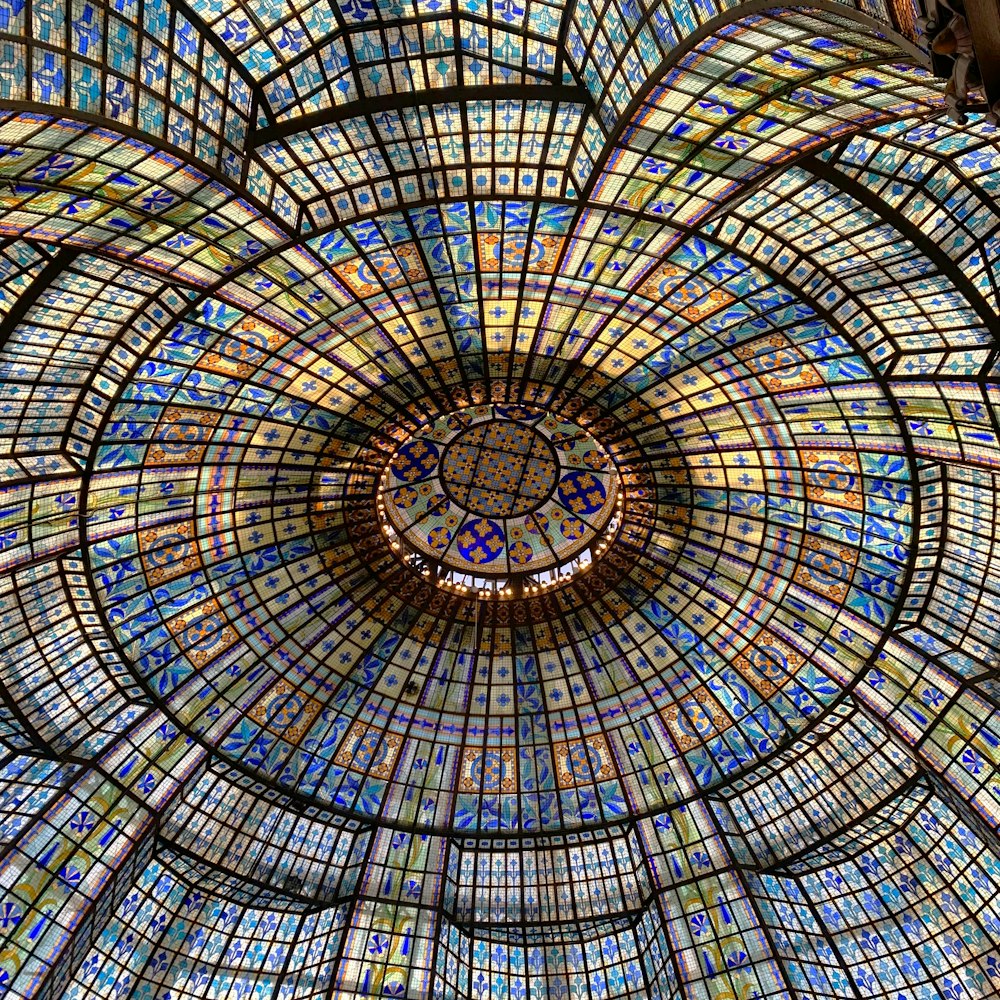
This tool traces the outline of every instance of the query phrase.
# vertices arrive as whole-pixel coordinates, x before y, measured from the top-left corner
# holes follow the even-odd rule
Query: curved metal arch
[[[260,110],[269,120],[273,120],[271,110],[263,95],[263,89],[261,85],[233,53],[217,34],[195,10],[187,0],[168,0],[168,4],[184,16],[205,38],[209,38],[220,55],[249,88],[255,99],[255,106],[251,106],[251,119],[256,110]],[[248,16],[252,16],[252,12],[248,11]]]
[[[287,223],[274,213],[270,207],[242,188],[243,186],[211,164],[191,156],[189,152],[167,141],[161,137],[99,114],[35,102],[0,100],[0,114],[25,114],[47,119],[44,128],[63,122],[78,124],[84,128],[100,129],[109,136],[141,143],[154,152],[166,155],[202,174],[208,179],[230,190],[233,196],[249,205],[272,225],[278,228],[287,228]],[[49,186],[42,182],[32,181],[32,185],[40,189]],[[62,147],[53,147],[52,152],[57,152]],[[291,233],[288,238],[290,243],[295,237]],[[94,160],[100,162],[100,156],[93,156]],[[149,215],[150,220],[155,220],[155,216]],[[87,189],[79,188],[81,194]],[[67,187],[67,191],[75,190]]]
[[[73,28],[74,9],[70,0],[58,0],[48,15],[63,17],[65,24],[41,45],[29,29],[25,35],[5,35],[25,47],[29,70],[35,53],[63,59],[66,66],[55,65],[66,77],[61,86],[51,86],[51,100],[38,101],[33,74],[28,71],[23,93],[51,114],[56,108],[67,114],[85,113],[83,106],[104,103],[110,98],[112,84],[125,86],[125,96],[129,101],[135,94],[150,96],[166,109],[159,134],[137,129],[142,134],[163,140],[168,133],[169,114],[171,110],[191,123],[192,151],[184,155],[201,163],[208,162],[199,155],[196,138],[208,134],[221,148],[215,166],[244,154],[230,143],[221,129],[217,132],[199,118],[195,100],[186,110],[173,93],[173,18],[184,18],[194,29],[199,44],[211,47],[233,79],[238,78],[248,96],[248,108],[237,111],[250,127],[261,110],[259,89],[252,78],[184,0],[173,0],[164,9],[169,23],[165,38],[144,21],[145,8],[138,4],[134,12],[124,13],[129,4],[117,7],[120,19],[110,18],[112,2],[105,0],[93,11],[91,24],[100,26],[98,37],[88,41],[94,47],[99,41],[101,50],[96,56],[82,51]],[[138,51],[130,69],[121,69],[117,77],[107,55],[108,42],[107,33],[116,23],[135,32],[132,43]],[[153,46],[163,54],[163,62],[155,67],[165,82],[162,94],[144,81],[139,59],[144,44]],[[87,71],[86,81],[97,92],[80,98],[74,88],[74,75],[80,64]],[[219,99],[224,113],[236,109],[224,87],[213,88],[213,96]],[[137,101],[128,113],[128,121],[107,120],[111,128],[128,127],[132,117],[138,115]],[[197,93],[206,81],[200,75],[196,82]],[[15,54],[10,67],[18,68]],[[230,155],[228,160],[221,155],[227,149]],[[32,16],[32,7],[27,5],[28,17]]]
[[[266,128],[256,130],[248,141],[247,148],[251,149],[316,128],[355,117],[409,108],[478,101],[542,101],[554,103],[574,103],[592,107],[592,100],[588,91],[579,85],[555,84],[549,85],[520,83],[474,86],[458,85],[447,88],[402,92],[378,97],[366,98],[286,120]]]
[[[317,54],[334,39],[341,38],[348,39],[353,35],[377,29],[402,29],[416,25],[434,24],[445,21],[454,23],[465,21],[489,29],[496,24],[488,18],[462,10],[451,10],[417,15],[409,17],[348,24],[338,17],[338,29],[326,35],[320,40],[297,53],[295,57],[261,78],[260,83],[264,85],[290,72],[296,66]],[[555,40],[526,27],[517,31],[518,37],[554,46]],[[495,25],[506,30],[506,25]]]
[[[0,322],[0,352],[3,352],[12,333],[23,320],[30,309],[34,306],[50,285],[55,277],[68,267],[83,250],[72,246],[64,246],[53,253],[49,253],[47,262],[13,304],[11,308]]]
[[[600,157],[595,163],[590,179],[581,192],[581,198],[588,199],[607,160],[647,97],[661,85],[661,81],[668,71],[699,44],[722,30],[757,15],[783,11],[796,11],[807,14],[815,10],[852,20],[875,35],[881,35],[898,45],[902,54],[922,65],[930,65],[926,53],[904,36],[870,16],[835,0],[811,0],[806,4],[796,5],[778,0],[746,0],[704,23],[700,28],[686,37],[657,68],[637,91],[624,112],[619,117],[616,127],[608,137]]]
[[[903,215],[900,211],[875,197],[869,189],[819,157],[811,154],[798,161],[797,165],[817,178],[828,183],[870,211],[877,217],[887,222],[914,245],[921,253],[933,262],[970,304],[983,324],[992,335],[995,345],[1000,346],[1000,316],[991,307],[982,294],[951,257],[943,251],[935,241]]]

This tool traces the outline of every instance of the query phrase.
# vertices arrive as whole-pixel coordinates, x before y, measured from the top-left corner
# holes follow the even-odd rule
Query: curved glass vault
[[[1000,133],[980,117],[952,123],[908,5],[640,0],[0,0],[0,997],[82,1000],[348,1000],[374,996],[426,1000],[988,1000],[1000,994],[1000,549],[997,545],[1000,460]]]

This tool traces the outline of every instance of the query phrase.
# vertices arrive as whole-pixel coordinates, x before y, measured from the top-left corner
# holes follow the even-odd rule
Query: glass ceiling
[[[680,0],[249,3],[245,0],[0,0],[0,998],[351,1000],[617,1000],[990,1000],[1000,991],[1000,569],[997,545],[1000,132],[981,119],[951,123],[906,5],[815,1],[809,8]]]

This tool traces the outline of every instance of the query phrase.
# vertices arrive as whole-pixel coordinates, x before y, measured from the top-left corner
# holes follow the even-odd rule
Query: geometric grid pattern
[[[504,423],[488,426],[480,425],[466,432],[450,446],[443,459],[442,481],[452,490],[457,502],[480,514],[505,516],[525,514],[555,489],[555,458],[539,437],[513,424]]]
[[[80,4],[0,2],[0,899],[0,990],[21,998],[463,998],[991,998],[1000,975],[1000,700],[998,292],[1000,142],[986,122],[950,123],[902,3],[776,9],[691,0],[265,4],[251,0]],[[468,594],[434,579],[391,544],[438,490],[407,507],[382,484],[409,444],[433,445],[470,518],[501,534],[505,577],[516,542],[539,546],[513,593]],[[578,433],[600,444],[613,468],[590,540],[566,539],[548,511],[593,501],[566,486]],[[531,573],[566,544],[574,572],[535,589]],[[484,420],[435,440],[426,433],[479,408]],[[512,524],[545,510],[548,528]]]

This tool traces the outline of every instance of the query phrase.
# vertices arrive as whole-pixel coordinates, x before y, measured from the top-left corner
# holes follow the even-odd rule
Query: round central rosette
[[[566,566],[597,544],[611,522],[620,494],[617,474],[607,453],[590,433],[569,419],[526,406],[480,405],[442,415],[398,447],[389,462],[381,483],[381,509],[389,536],[441,568],[484,577],[532,574]]]

